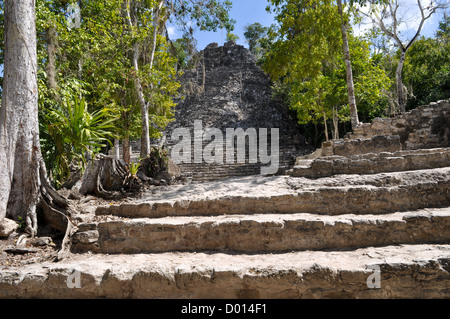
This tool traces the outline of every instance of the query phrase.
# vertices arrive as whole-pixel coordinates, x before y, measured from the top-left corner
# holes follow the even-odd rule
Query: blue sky
[[[235,28],[233,33],[239,36],[240,39],[236,43],[247,46],[244,35],[244,28],[246,25],[258,22],[265,26],[270,26],[273,22],[273,15],[270,14],[265,10],[268,4],[268,2],[264,0],[232,0],[233,6],[230,15],[232,19],[236,20]],[[198,38],[198,49],[201,50],[207,45],[212,42],[216,42],[220,45],[224,43],[226,39],[226,30],[215,32],[197,32]]]
[[[255,22],[259,22],[264,26],[269,26],[273,23],[274,15],[269,13],[265,10],[268,4],[268,0],[231,0],[233,6],[230,15],[236,21],[234,33],[241,38],[236,42],[247,47],[244,35],[244,27]],[[226,36],[226,31],[220,30],[217,32],[204,32],[196,31],[195,34],[197,41],[197,49],[202,50],[209,44],[216,41],[220,46],[225,42]],[[433,37],[444,14],[440,13],[432,16],[425,24],[421,34],[427,37]],[[411,5],[412,7],[416,6],[416,0],[405,0],[404,2]],[[171,29],[173,33],[170,37],[176,38],[182,34]],[[410,22],[411,28],[417,27]],[[413,15],[413,20],[417,21],[419,19],[414,19],[414,13]],[[360,27],[355,26],[355,30]],[[361,26],[361,30],[366,27]],[[405,29],[405,35],[408,30]],[[423,0],[425,3],[427,0]]]
[[[244,28],[246,25],[258,22],[265,26],[270,26],[273,22],[273,15],[269,14],[265,9],[269,3],[265,0],[232,0],[233,6],[230,15],[236,22],[233,33],[239,36],[240,39],[236,43],[247,46],[244,35]],[[195,34],[197,41],[197,49],[202,50],[209,44],[213,42],[218,42],[222,46],[226,39],[226,30],[220,30],[216,32],[204,32],[196,31]],[[182,35],[177,33],[176,35],[180,36]]]

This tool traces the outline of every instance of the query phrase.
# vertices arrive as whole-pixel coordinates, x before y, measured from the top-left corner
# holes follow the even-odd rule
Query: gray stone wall
[[[308,160],[324,156],[351,156],[372,153],[388,152],[391,153],[403,150],[417,150],[422,149],[445,148],[450,146],[450,100],[444,100],[436,102],[430,103],[430,105],[422,106],[409,112],[404,113],[391,118],[376,118],[370,123],[362,123],[360,127],[348,134],[342,139],[334,140],[323,143],[321,148],[310,154],[297,157],[301,160],[304,159]]]
[[[391,135],[399,135],[403,150],[406,150],[448,147],[450,139],[450,100],[443,100],[436,102],[430,103],[430,105],[422,106],[409,112],[404,113],[391,118],[375,118],[372,123],[364,124],[347,137],[351,138],[372,138],[373,136],[380,135],[386,136]]]

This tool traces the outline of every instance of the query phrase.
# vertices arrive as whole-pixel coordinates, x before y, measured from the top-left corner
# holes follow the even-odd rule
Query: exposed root
[[[65,234],[62,242],[61,249],[58,253],[57,259],[61,260],[69,256],[71,243],[70,237],[75,232],[76,228],[71,220],[72,212],[68,200],[59,194],[51,185],[46,176],[45,166],[43,161],[40,166],[40,196],[41,198],[40,205],[43,211],[46,222],[53,228]]]
[[[144,186],[138,176],[131,174],[130,168],[125,162],[106,156],[100,156],[90,163],[82,179],[82,185],[80,188],[80,194],[86,195],[91,193],[97,197],[109,200],[117,200],[140,192]]]

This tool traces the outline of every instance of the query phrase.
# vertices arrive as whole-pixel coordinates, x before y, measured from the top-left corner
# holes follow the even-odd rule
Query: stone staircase
[[[371,153],[359,155],[347,156],[339,156],[337,155],[322,157],[315,159],[310,159],[298,158],[293,169],[290,172],[291,176],[316,178],[341,174],[372,174],[386,172],[393,172],[408,171],[444,167],[448,166],[450,162],[450,148],[438,148],[436,149],[425,149],[390,152]]]
[[[194,138],[195,122],[201,120],[204,131],[210,128],[219,129],[225,138],[227,129],[255,129],[260,133],[259,129],[267,129],[269,134],[272,128],[279,129],[280,174],[292,167],[295,161],[295,157],[309,152],[310,148],[306,143],[296,119],[291,116],[283,103],[274,97],[270,78],[256,64],[256,57],[247,49],[230,41],[219,47],[216,42],[209,45],[194,59],[197,65],[192,65],[192,69],[186,70],[180,80],[182,87],[180,92],[184,99],[176,100],[175,119],[165,130],[162,144],[166,146],[170,153],[172,146],[178,141],[171,141],[172,132],[179,128],[188,129]],[[240,176],[260,175],[260,165],[248,163],[248,157],[246,163],[236,164],[217,165],[197,164],[192,162],[179,164],[182,173],[189,179],[195,182],[203,182],[219,180]],[[210,142],[203,141],[203,148]],[[268,136],[268,144],[271,144]]]
[[[73,256],[61,262],[27,266],[19,269],[0,269],[0,297],[56,298],[309,298],[450,298],[450,166],[419,170],[359,175],[336,175],[332,177],[313,179],[285,176],[235,178],[219,183],[205,183],[171,187],[127,203],[97,207],[93,218],[81,222],[73,239]],[[379,270],[381,287],[374,288],[367,279]],[[74,273],[80,276],[78,288],[68,287],[67,281]]]
[[[269,164],[263,165],[257,156],[257,163],[250,163],[249,156],[248,144],[246,145],[244,163],[237,162],[238,154],[238,150],[236,140],[234,147],[234,162],[228,163],[226,157],[226,144],[225,140],[222,147],[223,153],[223,159],[222,163],[213,163],[209,164],[204,161],[197,163],[194,162],[194,145],[195,141],[193,139],[191,149],[192,151],[191,162],[176,164],[180,169],[183,176],[194,182],[204,182],[225,180],[231,178],[257,175],[261,175],[261,167],[271,165]],[[281,174],[287,170],[292,169],[295,163],[296,153],[298,153],[297,144],[281,139],[279,150],[279,166],[278,173]],[[166,147],[168,148],[170,154],[175,143],[167,143]],[[202,140],[202,150],[211,142]],[[267,153],[271,154],[270,148]],[[270,147],[270,136],[268,139]]]
[[[428,148],[415,143],[413,148],[404,147],[411,136],[376,135],[363,140],[339,141],[332,145],[333,153],[299,157],[289,175],[236,177],[224,180],[156,188],[139,198],[98,206],[89,213],[80,213],[76,232],[72,237],[72,256],[58,263],[31,264],[23,267],[0,267],[0,298],[158,298],[205,299],[242,298],[450,298],[450,171],[449,148],[445,141]],[[373,153],[367,151],[374,147],[382,148],[383,152]]]

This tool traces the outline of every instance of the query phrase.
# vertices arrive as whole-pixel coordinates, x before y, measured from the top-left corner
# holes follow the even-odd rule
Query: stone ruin
[[[324,142],[321,148],[310,154],[297,157],[294,169],[289,171],[290,175],[297,176],[311,177],[330,176],[336,174],[362,174],[384,172],[393,172],[426,169],[433,167],[446,167],[450,162],[448,149],[450,145],[450,100],[442,100],[390,118],[376,118],[370,123],[362,123],[360,127],[349,133],[342,139]]]
[[[334,155],[356,155],[356,152],[362,153],[390,151],[428,149],[444,147],[449,147],[450,143],[450,100],[437,101],[410,111],[390,118],[376,118],[370,123],[362,123],[360,127],[351,132],[342,140],[332,142],[324,145],[327,148],[333,148]],[[358,147],[349,148],[351,141],[359,143]],[[380,141],[386,139],[381,143],[373,142],[378,139]],[[329,153],[330,149],[324,153]],[[360,149],[365,147],[369,149]]]
[[[267,128],[269,133],[271,128],[279,128],[279,134],[280,172],[292,167],[295,161],[295,156],[306,154],[310,149],[304,138],[299,132],[299,127],[296,120],[290,117],[286,108],[282,103],[273,98],[270,79],[256,64],[256,59],[250,51],[243,47],[232,42],[228,42],[223,46],[218,46],[217,42],[209,45],[195,57],[195,66],[184,74],[181,80],[183,99],[178,100],[175,112],[175,121],[171,123],[165,131],[164,145],[170,150],[179,140],[171,141],[171,133],[177,128],[189,128],[193,137],[194,121],[201,120],[205,131],[208,128],[217,128],[222,131],[224,136],[227,128],[241,129],[255,128],[257,131],[262,128]],[[179,165],[183,174],[189,176],[195,181],[221,180],[230,177],[260,174],[260,162],[253,164],[248,162],[248,148],[246,154],[246,163],[227,163],[224,156],[224,165],[200,163],[194,163],[194,154],[191,163],[184,163]],[[212,141],[203,140],[203,147]],[[193,150],[195,140],[192,141]],[[267,141],[270,145],[270,136]],[[227,149],[224,144],[223,150]]]

